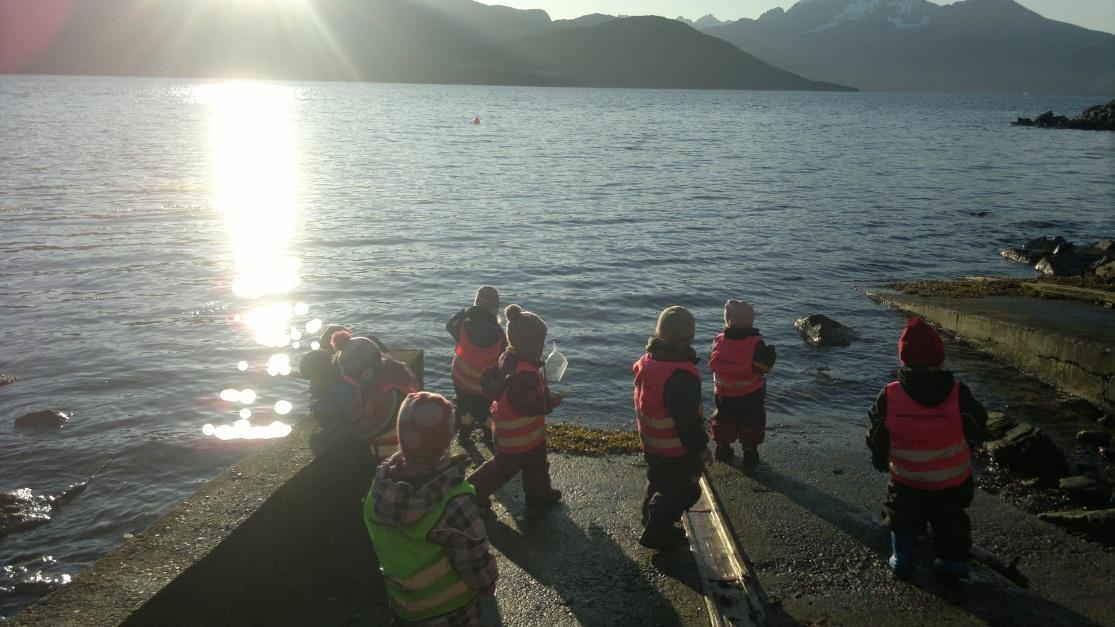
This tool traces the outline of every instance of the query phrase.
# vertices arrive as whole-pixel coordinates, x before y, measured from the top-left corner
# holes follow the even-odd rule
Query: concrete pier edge
[[[867,293],[873,300],[909,314],[925,318],[976,347],[1004,360],[1041,381],[1089,401],[1105,411],[1115,411],[1115,311],[1074,301],[1038,299],[1023,297],[953,298],[917,296],[879,290]]]

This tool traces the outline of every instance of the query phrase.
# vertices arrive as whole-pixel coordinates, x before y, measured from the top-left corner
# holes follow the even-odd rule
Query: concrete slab
[[[939,298],[880,292],[871,294],[878,301],[901,310],[924,317],[976,346],[1012,363],[1026,373],[1087,400],[1106,410],[1115,410],[1115,311],[1078,301],[1052,300],[1012,296],[996,296],[981,298]]]
[[[639,510],[644,489],[645,467],[640,454],[596,458],[551,454],[551,473],[555,487],[564,491],[562,504],[536,512],[525,508],[519,480],[514,480],[494,495],[493,515],[486,519],[493,546],[498,555],[501,572],[495,603],[487,604],[485,624],[522,625],[708,625],[708,619],[697,567],[690,553],[683,548],[672,554],[658,554],[639,545]],[[482,452],[471,448],[475,461]]]
[[[1030,578],[1031,588],[1023,591],[987,568],[976,566],[969,582],[960,586],[943,584],[930,573],[931,552],[925,541],[918,544],[919,570],[909,582],[893,579],[884,561],[889,555],[889,535],[879,521],[886,476],[872,471],[861,447],[814,447],[795,434],[773,433],[761,449],[765,459],[756,469],[745,471],[718,463],[708,473],[740,544],[770,603],[767,614],[771,624],[970,625],[980,624],[1055,625],[1115,624],[1115,609],[1108,603],[1115,586],[1115,556],[980,491],[970,511],[976,542],[1004,557],[1022,556],[1021,570]]]

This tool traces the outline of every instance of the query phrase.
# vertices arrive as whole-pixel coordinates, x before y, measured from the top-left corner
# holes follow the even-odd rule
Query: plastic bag
[[[556,342],[552,342],[553,349],[546,359],[544,365],[547,382],[553,384],[560,383],[568,366],[568,359],[557,349]]]

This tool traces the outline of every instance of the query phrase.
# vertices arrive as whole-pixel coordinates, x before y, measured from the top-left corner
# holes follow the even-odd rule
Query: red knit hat
[[[924,320],[915,316],[908,321],[899,339],[898,350],[900,361],[904,367],[940,366],[944,361],[945,356],[943,343],[936,329]]]
[[[397,422],[397,434],[403,456],[408,463],[426,465],[435,463],[447,455],[453,435],[452,405],[446,398],[438,394],[426,392],[410,393],[400,406]]]

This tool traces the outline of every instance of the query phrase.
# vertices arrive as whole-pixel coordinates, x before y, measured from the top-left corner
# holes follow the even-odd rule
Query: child
[[[508,347],[500,357],[497,368],[486,372],[482,380],[483,391],[492,399],[494,456],[479,467],[467,478],[475,487],[480,506],[490,505],[489,496],[521,471],[526,504],[531,507],[543,507],[561,500],[562,492],[551,487],[545,435],[545,417],[562,402],[562,395],[550,393],[542,373],[542,356],[547,330],[545,323],[540,317],[513,304],[506,308]]]
[[[775,348],[765,344],[759,330],[753,327],[755,312],[751,304],[738,300],[728,300],[724,306],[725,330],[714,339],[709,366],[714,375],[714,397],[716,408],[712,421],[712,434],[716,444],[715,459],[724,463],[730,463],[734,455],[731,443],[738,439],[742,446],[742,463],[746,466],[756,465],[759,461],[757,446],[765,440],[765,408],[766,375],[773,367],[776,359]]]
[[[498,323],[499,293],[493,286],[483,286],[476,293],[473,307],[462,309],[447,322],[446,328],[456,342],[455,355],[452,364],[452,378],[456,394],[455,401],[459,440],[467,439],[466,430],[481,428],[484,432],[486,441],[490,443],[491,437],[487,425],[491,415],[490,410],[491,400],[484,395],[481,386],[481,376],[487,369],[495,367],[507,344],[504,332]]]
[[[478,598],[493,595],[497,575],[497,563],[490,553],[486,530],[474,498],[475,489],[463,479],[467,456],[450,457],[449,448],[453,436],[451,403],[441,395],[420,392],[409,394],[399,409],[396,433],[402,449],[378,466],[369,495],[364,500],[364,519],[386,581],[386,587],[395,624],[447,627],[451,625],[481,625]]]
[[[891,472],[884,506],[885,522],[891,532],[892,554],[888,564],[897,575],[904,576],[913,570],[912,541],[924,532],[928,522],[937,556],[933,570],[943,577],[966,577],[969,571],[967,559],[971,543],[970,522],[965,510],[971,503],[974,491],[971,474],[969,442],[981,442],[986,431],[987,415],[968,388],[942,367],[945,357],[943,344],[936,330],[922,319],[914,318],[908,322],[899,339],[898,350],[902,367],[898,373],[898,381],[888,384],[879,394],[869,413],[867,444],[871,451],[873,465],[880,472]]]
[[[642,509],[642,522],[645,529],[639,541],[643,546],[662,551],[672,550],[685,536],[684,530],[677,525],[685,511],[697,502],[701,492],[699,481],[704,465],[710,463],[712,458],[707,448],[708,436],[704,429],[700,374],[695,365],[698,360],[692,345],[695,328],[693,315],[685,307],[675,306],[661,311],[653,338],[649,339],[645,353],[634,365],[634,402],[640,438],[647,466],[647,487]]]
[[[334,333],[330,343],[337,352],[335,359],[340,367],[343,382],[351,386],[354,401],[351,412],[357,421],[356,436],[368,442],[375,459],[383,460],[397,450],[398,444],[394,427],[394,418],[405,395],[417,391],[415,378],[406,365],[382,353],[378,345],[369,338],[361,337],[352,337],[350,332],[344,330]]]
[[[315,349],[304,355],[299,364],[299,376],[310,381],[310,391],[309,414],[320,424],[324,430],[341,438],[346,430],[352,429],[355,425],[352,414],[352,407],[356,400],[355,391],[351,385],[341,380],[340,368],[334,361],[330,351],[323,349]]]
[[[351,334],[351,330],[343,325],[337,324],[330,324],[326,326],[319,339],[319,348],[328,351],[330,354],[334,354],[338,351],[332,346],[332,338],[334,334],[340,331],[345,331]],[[388,348],[375,335],[367,334],[361,337],[366,337],[378,348],[380,352],[385,354],[389,352]]]

